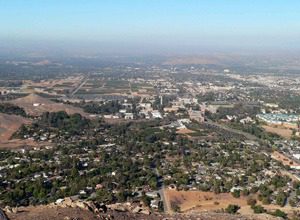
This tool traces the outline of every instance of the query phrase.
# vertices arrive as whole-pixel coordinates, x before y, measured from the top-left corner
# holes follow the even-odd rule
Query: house
[[[133,113],[125,113],[124,119],[125,118],[126,120],[130,120],[134,119],[134,117]]]
[[[249,117],[244,118],[240,120],[240,123],[244,124],[251,123],[253,122],[252,118],[248,116]]]
[[[158,111],[152,111],[151,113],[153,118],[157,118],[161,119],[162,117],[161,113]]]
[[[119,112],[125,114],[127,110],[125,109],[120,109]]]

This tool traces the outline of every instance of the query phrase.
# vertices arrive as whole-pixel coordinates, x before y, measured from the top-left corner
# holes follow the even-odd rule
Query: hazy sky
[[[168,52],[169,51],[196,52],[203,49],[255,49],[300,49],[300,0],[294,0],[0,0],[0,44],[0,49],[15,47],[45,46],[82,48],[107,51],[112,53],[120,51]]]

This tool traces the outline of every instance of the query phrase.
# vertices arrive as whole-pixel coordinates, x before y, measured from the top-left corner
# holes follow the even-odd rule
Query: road
[[[83,80],[83,82],[79,84],[79,86],[73,90],[72,94],[71,92],[71,97],[75,95],[82,87],[88,80],[88,77],[85,77]]]
[[[170,210],[169,203],[167,201],[165,193],[165,188],[164,183],[162,177],[159,173],[158,169],[156,167],[154,170],[157,176],[158,180],[159,188],[158,192],[163,203],[164,211],[166,213],[170,213],[171,209]]]

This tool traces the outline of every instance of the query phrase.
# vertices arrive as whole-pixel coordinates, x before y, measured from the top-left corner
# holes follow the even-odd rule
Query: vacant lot
[[[179,205],[181,211],[184,212],[193,210],[202,211],[206,211],[219,210],[223,208],[225,208],[230,204],[237,204],[241,206],[247,206],[246,199],[242,198],[235,198],[230,195],[232,194],[226,193],[216,194],[211,192],[191,191],[182,191],[170,190],[166,190],[167,198],[169,199],[170,203],[170,204],[175,203]]]
[[[230,204],[235,204],[240,206],[241,208],[238,212],[245,215],[253,214],[251,207],[247,203],[247,197],[235,198],[229,193],[224,193],[216,194],[212,192],[192,191],[186,191],[166,190],[166,197],[169,203],[170,208],[172,203],[177,204],[182,212],[197,212],[216,211],[224,209]],[[264,205],[265,208],[269,210],[280,209],[284,210],[286,212],[290,213],[294,210],[297,210],[288,205],[282,208],[276,205]]]
[[[271,156],[272,156],[272,158],[276,160],[281,162],[283,165],[288,166],[300,166],[300,164],[297,163],[293,161],[281,153],[277,151],[274,151]]]
[[[293,133],[291,129],[280,126],[276,126],[266,125],[261,126],[268,132],[276,134],[284,138],[288,138],[287,139],[291,138],[292,134]]]
[[[64,111],[70,114],[78,113],[82,115],[82,116],[89,117],[89,114],[85,113],[81,108],[77,108],[73,106],[61,103],[57,103],[50,100],[46,98],[44,98],[35,94],[31,94],[27,96],[17,99],[10,101],[11,103],[23,108],[26,112],[27,114],[35,116],[39,116],[40,115],[44,112],[51,112]]]

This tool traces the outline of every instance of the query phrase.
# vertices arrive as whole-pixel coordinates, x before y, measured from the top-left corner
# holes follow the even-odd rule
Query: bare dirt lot
[[[297,163],[293,161],[281,153],[277,151],[274,151],[271,156],[272,156],[272,158],[278,161],[280,161],[283,165],[290,166],[300,166],[300,164]]]
[[[35,116],[39,116],[40,115],[44,112],[50,112],[65,111],[69,114],[79,113],[80,114],[85,117],[89,117],[89,114],[85,113],[81,108],[79,108],[69,105],[61,103],[57,103],[50,100],[46,98],[44,98],[35,94],[31,94],[27,96],[17,99],[11,101],[9,102],[20,107],[24,108],[27,114]]]
[[[189,213],[194,212],[192,213],[205,212],[219,211],[226,208],[230,204],[235,204],[240,206],[241,208],[239,211],[240,214],[245,215],[249,215],[253,214],[251,207],[247,203],[247,197],[234,198],[230,193],[224,193],[216,194],[212,192],[192,191],[186,191],[166,190],[166,197],[171,206],[172,201],[177,204],[182,212]],[[290,213],[296,209],[289,206],[283,207],[283,208],[276,205],[263,205],[268,210],[281,209],[288,213]]]
[[[178,129],[176,133],[179,134],[190,134],[195,132],[195,131],[185,128],[183,129]]]
[[[291,129],[281,126],[276,126],[266,125],[261,126],[268,132],[276,134],[284,138],[288,138],[287,139],[291,138],[292,134],[293,133]]]

